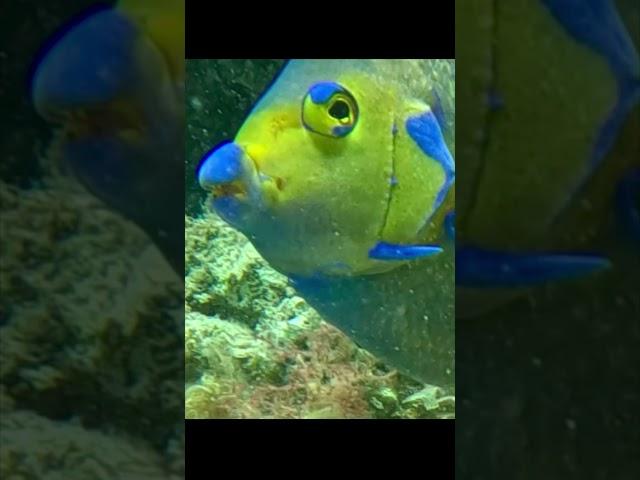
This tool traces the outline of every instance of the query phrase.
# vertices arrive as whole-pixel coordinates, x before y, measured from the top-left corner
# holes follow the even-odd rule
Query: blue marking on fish
[[[604,58],[609,65],[618,82],[618,98],[616,104],[600,128],[591,155],[584,172],[579,179],[569,198],[575,197],[604,159],[614,143],[627,115],[640,100],[640,61],[637,52],[625,26],[618,14],[615,4],[610,0],[542,0],[543,4],[570,35]],[[556,220],[562,209],[556,213]]]
[[[36,72],[45,60],[56,47],[77,25],[81,24],[91,17],[108,10],[112,10],[112,5],[101,3],[97,3],[76,15],[68,19],[68,21],[54,32],[43,44],[35,55],[29,68],[28,81],[29,92],[33,92]]]
[[[419,115],[408,118],[406,122],[406,129],[410,136],[427,155],[437,161],[443,168],[445,175],[445,179],[442,186],[437,194],[432,211],[435,212],[439,208],[455,179],[455,164],[446,144],[436,117],[432,111],[428,111]]]
[[[369,250],[369,257],[373,259],[386,260],[411,260],[419,258],[427,257],[441,253],[443,249],[436,245],[400,245],[383,242],[378,242],[373,248]]]
[[[640,63],[632,41],[611,0],[542,0],[542,2],[567,32],[577,40],[603,56],[608,62],[618,78],[628,78],[632,76],[637,76],[640,71]]]
[[[337,137],[341,137],[345,136],[353,130],[353,126],[337,126],[332,129],[332,131],[333,135]]]
[[[332,82],[321,82],[312,86],[309,91],[309,94],[313,102],[317,104],[322,104],[326,102],[330,99],[332,95],[343,90],[341,86],[336,83]]]

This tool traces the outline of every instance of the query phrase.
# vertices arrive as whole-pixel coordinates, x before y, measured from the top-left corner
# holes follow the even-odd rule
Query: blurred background
[[[460,478],[491,479],[505,472],[511,478],[635,478],[640,465],[640,428],[638,378],[640,327],[638,244],[619,224],[612,195],[627,170],[638,165],[639,113],[637,103],[629,113],[603,163],[568,200],[555,224],[544,224],[566,187],[557,178],[580,179],[580,164],[563,163],[569,157],[588,162],[580,153],[615,101],[617,84],[605,62],[573,41],[542,8],[544,2],[479,2],[458,0],[457,48],[458,174],[459,242],[495,248],[594,251],[611,258],[613,267],[602,275],[510,293],[481,291],[460,297],[460,313],[472,306],[474,314],[458,320],[457,334],[458,394],[457,468]],[[43,478],[97,478],[179,478],[182,474],[183,385],[204,368],[208,358],[187,359],[187,372],[183,373],[182,321],[185,316],[182,279],[139,227],[58,168],[60,158],[49,148],[55,129],[35,112],[26,82],[33,59],[48,36],[91,2],[53,2],[17,1],[3,7],[0,90],[8,124],[0,137],[1,212],[0,389],[0,476]],[[222,60],[186,67],[195,89],[186,94],[187,115],[195,119],[188,127],[184,177],[187,211],[194,244],[212,228],[199,220],[203,196],[192,179],[200,155],[220,141],[233,135],[252,104],[281,65],[281,61]],[[398,394],[383,383],[354,400],[349,389],[341,398],[355,412],[398,412]],[[640,15],[636,1],[589,2],[594,5],[616,4],[637,53],[640,42]],[[310,344],[347,353],[348,364],[360,352],[326,329]],[[494,174],[478,190],[464,187],[478,183],[477,160],[482,152]],[[236,355],[231,372],[246,366],[248,344],[232,346]],[[412,405],[414,416],[434,414],[428,397]],[[335,412],[331,405],[316,405],[305,414],[326,416]],[[229,404],[215,404],[208,416],[229,416]],[[262,371],[277,383],[279,372],[266,358]],[[384,368],[364,357],[363,362],[384,378]],[[409,396],[420,387],[408,383],[401,392]],[[208,391],[196,388],[194,400],[206,398]],[[301,336],[300,350],[309,349],[308,337]],[[301,308],[290,295],[289,311]],[[214,302],[225,296],[224,292],[212,292]],[[258,265],[248,252],[246,265]],[[570,165],[560,176],[556,165]],[[508,165],[528,165],[524,172]],[[221,242],[238,242],[221,234]],[[549,210],[536,209],[539,199]],[[272,276],[270,285],[283,285]],[[221,389],[217,398],[233,391]]]
[[[69,20],[97,3],[88,1],[54,2],[19,1],[3,4],[0,61],[0,94],[4,120],[0,143],[1,154],[0,181],[0,478],[122,478],[175,479],[184,477],[183,390],[183,275],[178,275],[141,227],[115,207],[112,200],[128,198],[124,189],[114,189],[112,199],[98,196],[66,162],[66,147],[73,144],[73,137],[64,132],[70,124],[41,117],[35,109],[29,81],[54,38],[61,38],[70,28]],[[79,131],[101,123],[107,115],[94,113],[73,125]],[[175,195],[182,210],[182,188]],[[98,180],[109,175],[106,169],[93,178]],[[82,71],[79,65],[70,64],[72,71]],[[71,87],[67,92],[71,99],[76,92]],[[64,107],[51,102],[51,108]],[[182,159],[177,170],[182,173]]]
[[[502,475],[517,479],[552,478],[635,478],[640,467],[640,375],[640,241],[621,220],[622,212],[638,211],[640,200],[637,177],[625,210],[615,198],[622,184],[633,185],[633,174],[640,166],[640,112],[637,93],[640,80],[637,55],[640,37],[640,10],[636,1],[607,2],[480,2],[460,0],[456,3],[457,87],[457,248],[472,246],[509,252],[599,254],[611,260],[611,268],[568,281],[554,282],[529,288],[497,288],[488,280],[477,288],[456,289],[456,344],[458,405],[456,436],[456,477],[488,480]],[[594,151],[597,136],[621,98],[631,104],[613,142],[596,166]],[[610,13],[618,6],[622,25]],[[548,6],[557,6],[555,17]]]

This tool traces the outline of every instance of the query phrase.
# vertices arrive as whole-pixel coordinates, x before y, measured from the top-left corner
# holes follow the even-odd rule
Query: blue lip
[[[242,160],[244,153],[240,147],[233,143],[227,143],[210,150],[204,157],[198,169],[198,181],[202,188],[207,189],[219,185],[232,182],[239,179],[243,173],[243,167]]]

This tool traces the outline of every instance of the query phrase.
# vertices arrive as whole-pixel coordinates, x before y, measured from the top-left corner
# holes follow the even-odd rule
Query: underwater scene
[[[637,0],[456,0],[456,60],[188,60],[185,65],[184,0],[122,0],[117,2],[24,0],[3,8],[0,91],[8,120],[0,144],[0,479],[176,479],[185,477],[185,452],[227,445],[243,454],[222,430],[282,428],[283,422],[203,422],[184,419],[455,419],[455,469],[459,478],[492,479],[504,473],[519,479],[558,478],[636,479],[640,461],[640,156],[640,6]],[[424,421],[344,423],[350,433],[359,427],[424,428]],[[185,444],[185,427],[215,428],[219,435]],[[427,422],[432,429],[453,422]]]
[[[453,232],[455,163],[455,64],[453,60],[186,60],[186,71],[185,362],[185,418],[382,419],[455,418],[455,352]]]

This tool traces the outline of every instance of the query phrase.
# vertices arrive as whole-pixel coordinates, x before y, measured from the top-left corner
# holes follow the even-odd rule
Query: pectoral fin
[[[378,242],[373,248],[369,250],[369,258],[381,260],[401,260],[401,261],[417,259],[434,255],[441,253],[443,249],[436,245],[401,245],[382,242]]]
[[[564,253],[512,253],[488,250],[472,247],[465,247],[456,249],[456,284],[460,286],[481,288],[510,287],[526,287],[556,281],[577,278],[610,267],[610,263],[606,258],[596,255]]]

